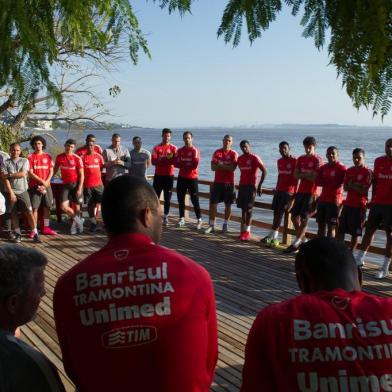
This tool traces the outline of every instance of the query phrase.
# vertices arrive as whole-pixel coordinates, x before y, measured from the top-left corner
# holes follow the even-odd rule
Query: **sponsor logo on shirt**
[[[151,343],[157,339],[157,332],[156,327],[152,326],[135,325],[118,329],[111,330],[101,335],[103,347],[111,349],[126,348],[132,347],[139,346]]]
[[[119,261],[123,260],[127,258],[129,254],[129,250],[127,249],[122,249],[120,250],[116,250],[113,255],[114,255],[114,258]]]
[[[392,179],[392,175],[390,174],[385,174],[379,173],[378,176],[378,178],[383,179]]]

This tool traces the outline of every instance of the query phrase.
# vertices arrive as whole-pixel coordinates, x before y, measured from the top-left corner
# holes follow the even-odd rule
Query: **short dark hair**
[[[188,133],[193,139],[193,135],[191,131],[186,131],[183,133],[183,137],[185,137]]]
[[[141,139],[141,137],[139,136],[134,136],[132,140],[134,141],[138,139],[142,140]]]
[[[45,138],[40,135],[36,135],[35,137],[34,135],[30,141],[30,145],[33,149],[34,147],[35,142],[40,141],[42,143],[43,147],[43,149],[46,149],[46,145],[47,146]]]
[[[172,133],[171,129],[167,128],[164,128],[162,131],[162,136],[165,134],[172,134]]]
[[[326,151],[328,152],[330,150],[334,150],[339,151],[337,147],[335,146],[329,146]]]
[[[311,145],[316,146],[316,140],[315,138],[311,136],[308,136],[304,138],[303,143],[304,146],[308,146]]]
[[[243,139],[240,143],[240,147],[241,147],[246,144],[249,144],[250,145],[249,141],[244,139],[244,141]]]
[[[357,148],[353,149],[352,153],[353,155],[356,154],[361,153],[364,157],[365,155],[365,150],[361,148]]]
[[[343,241],[328,237],[315,238],[301,245],[295,259],[295,265],[296,271],[300,271],[308,277],[319,289],[330,290],[337,288],[348,289],[351,282],[357,278],[357,269],[355,260],[351,251]]]
[[[283,147],[281,146],[286,145],[289,147],[289,143],[286,141],[282,141],[279,143],[279,147]]]
[[[157,209],[158,200],[154,189],[143,179],[132,176],[126,175],[114,179],[106,186],[103,194],[102,207],[102,216],[106,229],[109,234],[122,234],[136,232],[136,223],[139,217],[141,210],[145,208]]]
[[[76,140],[71,138],[69,139],[67,139],[65,143],[65,145],[72,145],[70,144],[76,145]]]
[[[44,254],[33,248],[26,248],[21,246],[8,244],[0,246],[0,298],[5,298],[10,295],[20,292],[21,294],[25,293],[29,289],[32,281],[33,274],[36,269],[44,268],[47,263],[47,259]]]
[[[96,136],[93,134],[88,134],[86,137],[86,142],[87,142],[91,139],[93,138],[96,139]]]
[[[17,146],[21,147],[20,143],[16,142],[15,142],[11,144],[10,145],[10,149],[16,146]]]
[[[117,133],[114,133],[112,136],[112,140],[115,138],[121,137],[121,135]]]

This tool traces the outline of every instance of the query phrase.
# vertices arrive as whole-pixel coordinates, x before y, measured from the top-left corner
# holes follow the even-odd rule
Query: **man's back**
[[[340,289],[336,289],[328,292],[322,291],[312,294],[299,296],[279,304],[270,306],[260,312],[251,330],[247,344],[242,392],[259,391],[376,391],[389,390],[392,378],[392,300],[373,296],[359,291],[349,292]]]
[[[215,305],[212,284],[208,273],[200,266],[180,254],[154,244],[147,236],[139,234],[123,234],[110,239],[108,245],[83,261],[63,276],[56,287],[54,298],[55,319],[66,370],[81,392],[90,391],[179,391],[209,391],[217,356]]]

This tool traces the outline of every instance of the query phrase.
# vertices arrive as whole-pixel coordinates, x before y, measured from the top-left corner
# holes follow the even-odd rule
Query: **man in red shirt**
[[[95,142],[91,140],[87,142],[87,152],[81,156],[84,169],[84,201],[87,205],[90,222],[90,232],[94,232],[97,230],[96,211],[99,211],[103,193],[102,173],[102,169],[104,166],[104,161],[102,155],[96,152],[95,147]]]
[[[183,132],[184,147],[178,149],[175,158],[175,167],[179,167],[179,171],[177,183],[177,195],[179,206],[179,212],[180,218],[177,227],[185,227],[185,197],[187,192],[189,192],[190,198],[193,205],[197,220],[197,228],[199,231],[202,227],[202,222],[198,191],[198,166],[200,158],[200,152],[193,144],[193,134],[189,131]]]
[[[243,154],[238,159],[238,167],[240,171],[240,177],[237,203],[237,207],[242,209],[241,231],[239,239],[242,241],[250,241],[250,232],[252,213],[256,195],[261,196],[262,192],[262,185],[267,173],[265,166],[259,156],[251,152],[250,143],[246,140],[242,140],[240,143],[240,147]],[[256,190],[257,177],[259,168],[261,172],[261,176]]]
[[[214,182],[211,187],[209,215],[209,225],[205,232],[205,234],[213,233],[215,229],[215,219],[217,211],[217,204],[224,201],[225,206],[224,217],[224,221],[221,232],[226,233],[228,229],[228,224],[231,214],[231,206],[235,199],[234,180],[234,172],[237,166],[238,153],[231,149],[233,139],[231,135],[225,135],[223,139],[223,147],[215,151],[212,157],[211,164],[211,170],[215,172]]]
[[[102,204],[102,215],[108,235],[108,243],[100,250],[79,263],[60,278],[54,291],[54,314],[65,370],[78,389],[83,392],[114,391],[208,392],[213,378],[217,355],[217,331],[214,294],[211,279],[207,271],[197,263],[178,253],[157,244],[160,238],[162,221],[160,203],[152,187],[143,179],[131,176],[121,176],[112,180],[105,189]]]
[[[305,238],[308,222],[308,218],[314,205],[317,193],[317,189],[316,180],[319,168],[323,163],[322,158],[315,153],[316,141],[314,137],[307,136],[303,141],[303,145],[305,150],[305,155],[300,156],[297,160],[294,174],[300,181],[291,212],[292,216],[292,220],[296,233],[296,238],[292,244],[283,252],[287,253],[295,253]]]
[[[254,322],[247,340],[241,392],[312,391],[386,391],[390,389],[392,362],[391,348],[392,344],[392,299],[379,297],[362,292],[357,269],[353,255],[343,242],[332,238],[325,237],[314,239],[301,245],[295,261],[295,267],[298,284],[303,294],[283,302],[268,306],[261,311]]]
[[[372,173],[370,169],[365,166],[365,151],[360,148],[355,148],[352,153],[354,166],[350,167],[346,172],[344,180],[344,189],[347,193],[346,198],[343,202],[343,207],[342,212],[339,218],[338,233],[338,238],[343,240],[346,233],[351,235],[350,248],[353,252],[355,251],[358,243],[358,239],[362,234],[362,229],[364,225],[366,217],[366,210],[368,199],[368,191],[372,181]]]
[[[63,186],[61,198],[61,209],[72,219],[72,223],[70,231],[71,235],[83,232],[83,225],[84,221],[80,214],[80,207],[83,202],[83,188],[84,176],[83,163],[80,157],[73,153],[76,143],[74,139],[68,139],[64,144],[65,152],[58,155],[56,158],[54,169],[54,175],[60,169]],[[72,201],[73,207],[69,206]]]
[[[290,150],[289,143],[283,140],[279,145],[279,151],[281,155],[277,162],[278,178],[272,202],[273,218],[272,228],[269,234],[260,241],[264,243],[269,247],[275,247],[279,245],[278,236],[280,226],[285,212],[290,211],[294,200],[294,195],[297,189],[298,179],[294,176],[294,172],[296,165],[296,158],[290,155]]]
[[[328,162],[320,167],[316,180],[316,184],[322,187],[321,195],[317,201],[317,215],[316,219],[318,224],[318,236],[323,237],[327,235],[329,237],[335,237],[339,214],[343,198],[343,183],[346,170],[346,166],[339,162],[339,155],[337,147],[333,146],[329,146],[326,152],[326,157]]]
[[[174,174],[174,167],[175,157],[177,149],[174,145],[170,144],[172,133],[171,129],[165,128],[162,131],[162,142],[154,147],[152,153],[152,164],[155,165],[155,173],[153,182],[153,186],[159,199],[162,192],[164,193],[164,212],[163,223],[166,227],[168,223],[168,216],[170,208],[170,204],[172,193]]]
[[[380,279],[387,277],[389,274],[389,268],[391,260],[392,250],[392,137],[385,142],[385,155],[377,158],[374,163],[372,197],[372,199],[365,232],[361,246],[362,250],[358,252],[356,259],[359,266],[363,267],[367,251],[371,244],[376,230],[382,225],[386,235],[386,243],[384,261],[382,267],[377,273],[376,277]]]
[[[38,208],[42,205],[43,222],[41,224],[41,234],[46,235],[56,235],[56,232],[50,228],[49,224],[50,209],[53,203],[53,196],[50,182],[53,175],[53,162],[51,156],[43,151],[46,149],[46,140],[41,136],[37,135],[31,139],[30,144],[34,151],[28,158],[30,167],[29,172],[29,192],[35,221],[38,222]]]
[[[88,144],[90,141],[94,142],[94,152],[95,152],[101,155],[103,154],[103,152],[102,148],[98,145],[96,143],[96,136],[92,134],[88,134],[86,137],[86,144],[83,146],[77,149],[75,153],[80,156],[82,156],[87,153],[88,148]]]

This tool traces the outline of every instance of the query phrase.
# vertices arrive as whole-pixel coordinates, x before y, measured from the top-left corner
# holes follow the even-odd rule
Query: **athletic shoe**
[[[12,232],[9,232],[8,235],[8,240],[13,241],[15,241],[16,237],[16,233]]]
[[[97,231],[97,229],[98,225],[95,223],[91,223],[89,229],[90,232],[93,233]]]
[[[238,238],[241,242],[244,234],[244,233],[245,232],[241,232]]]
[[[214,226],[210,225],[206,228],[208,229],[205,229],[204,233],[207,234],[209,234],[214,233],[215,229]]]
[[[70,234],[72,235],[76,235],[78,233],[77,224],[75,220],[76,219],[74,219],[71,226],[70,230]]]
[[[271,248],[271,245],[272,239],[269,237],[268,237],[265,242],[265,246],[269,248],[270,246]]]
[[[224,234],[228,232],[228,224],[226,223],[225,222],[222,226],[222,233]]]
[[[180,219],[176,225],[176,228],[181,228],[185,227],[185,221],[184,219]]]
[[[268,245],[272,248],[277,248],[280,244],[280,243],[278,239],[271,239],[270,241],[270,245]]]
[[[30,239],[33,239],[35,235],[35,232],[34,231],[30,231],[28,235],[29,240]]]
[[[57,234],[57,233],[48,226],[46,226],[41,230],[41,234],[44,235],[51,235],[53,236]]]
[[[298,247],[294,246],[295,245],[290,245],[290,246],[282,251],[285,253],[297,253],[298,251]]]
[[[355,259],[357,267],[359,268],[363,268],[365,265],[365,259],[363,258],[359,259],[356,259],[356,261]]]
[[[15,233],[15,236],[13,242],[18,243],[20,243],[22,240],[22,235],[18,233]]]
[[[162,222],[163,226],[168,226],[168,222],[169,224],[168,219],[166,216],[165,216],[164,215]]]
[[[84,227],[84,219],[78,216],[75,216],[74,219],[75,224],[76,222],[76,227],[79,232],[79,233],[83,233]]]
[[[389,262],[384,262],[383,266],[381,268],[376,274],[376,278],[378,279],[382,279],[389,276],[389,268],[390,262],[388,261]]]
[[[263,238],[261,239],[260,240],[261,243],[266,243],[266,245],[269,241],[270,243],[271,237],[268,235]]]
[[[203,225],[203,223],[201,219],[199,219],[197,223],[197,227],[196,225],[197,230],[201,230]]]
[[[39,236],[38,233],[36,233],[33,238],[33,242],[38,243],[42,243],[42,241]]]
[[[241,241],[249,241],[250,239],[250,232],[248,231],[244,231],[241,236]]]

